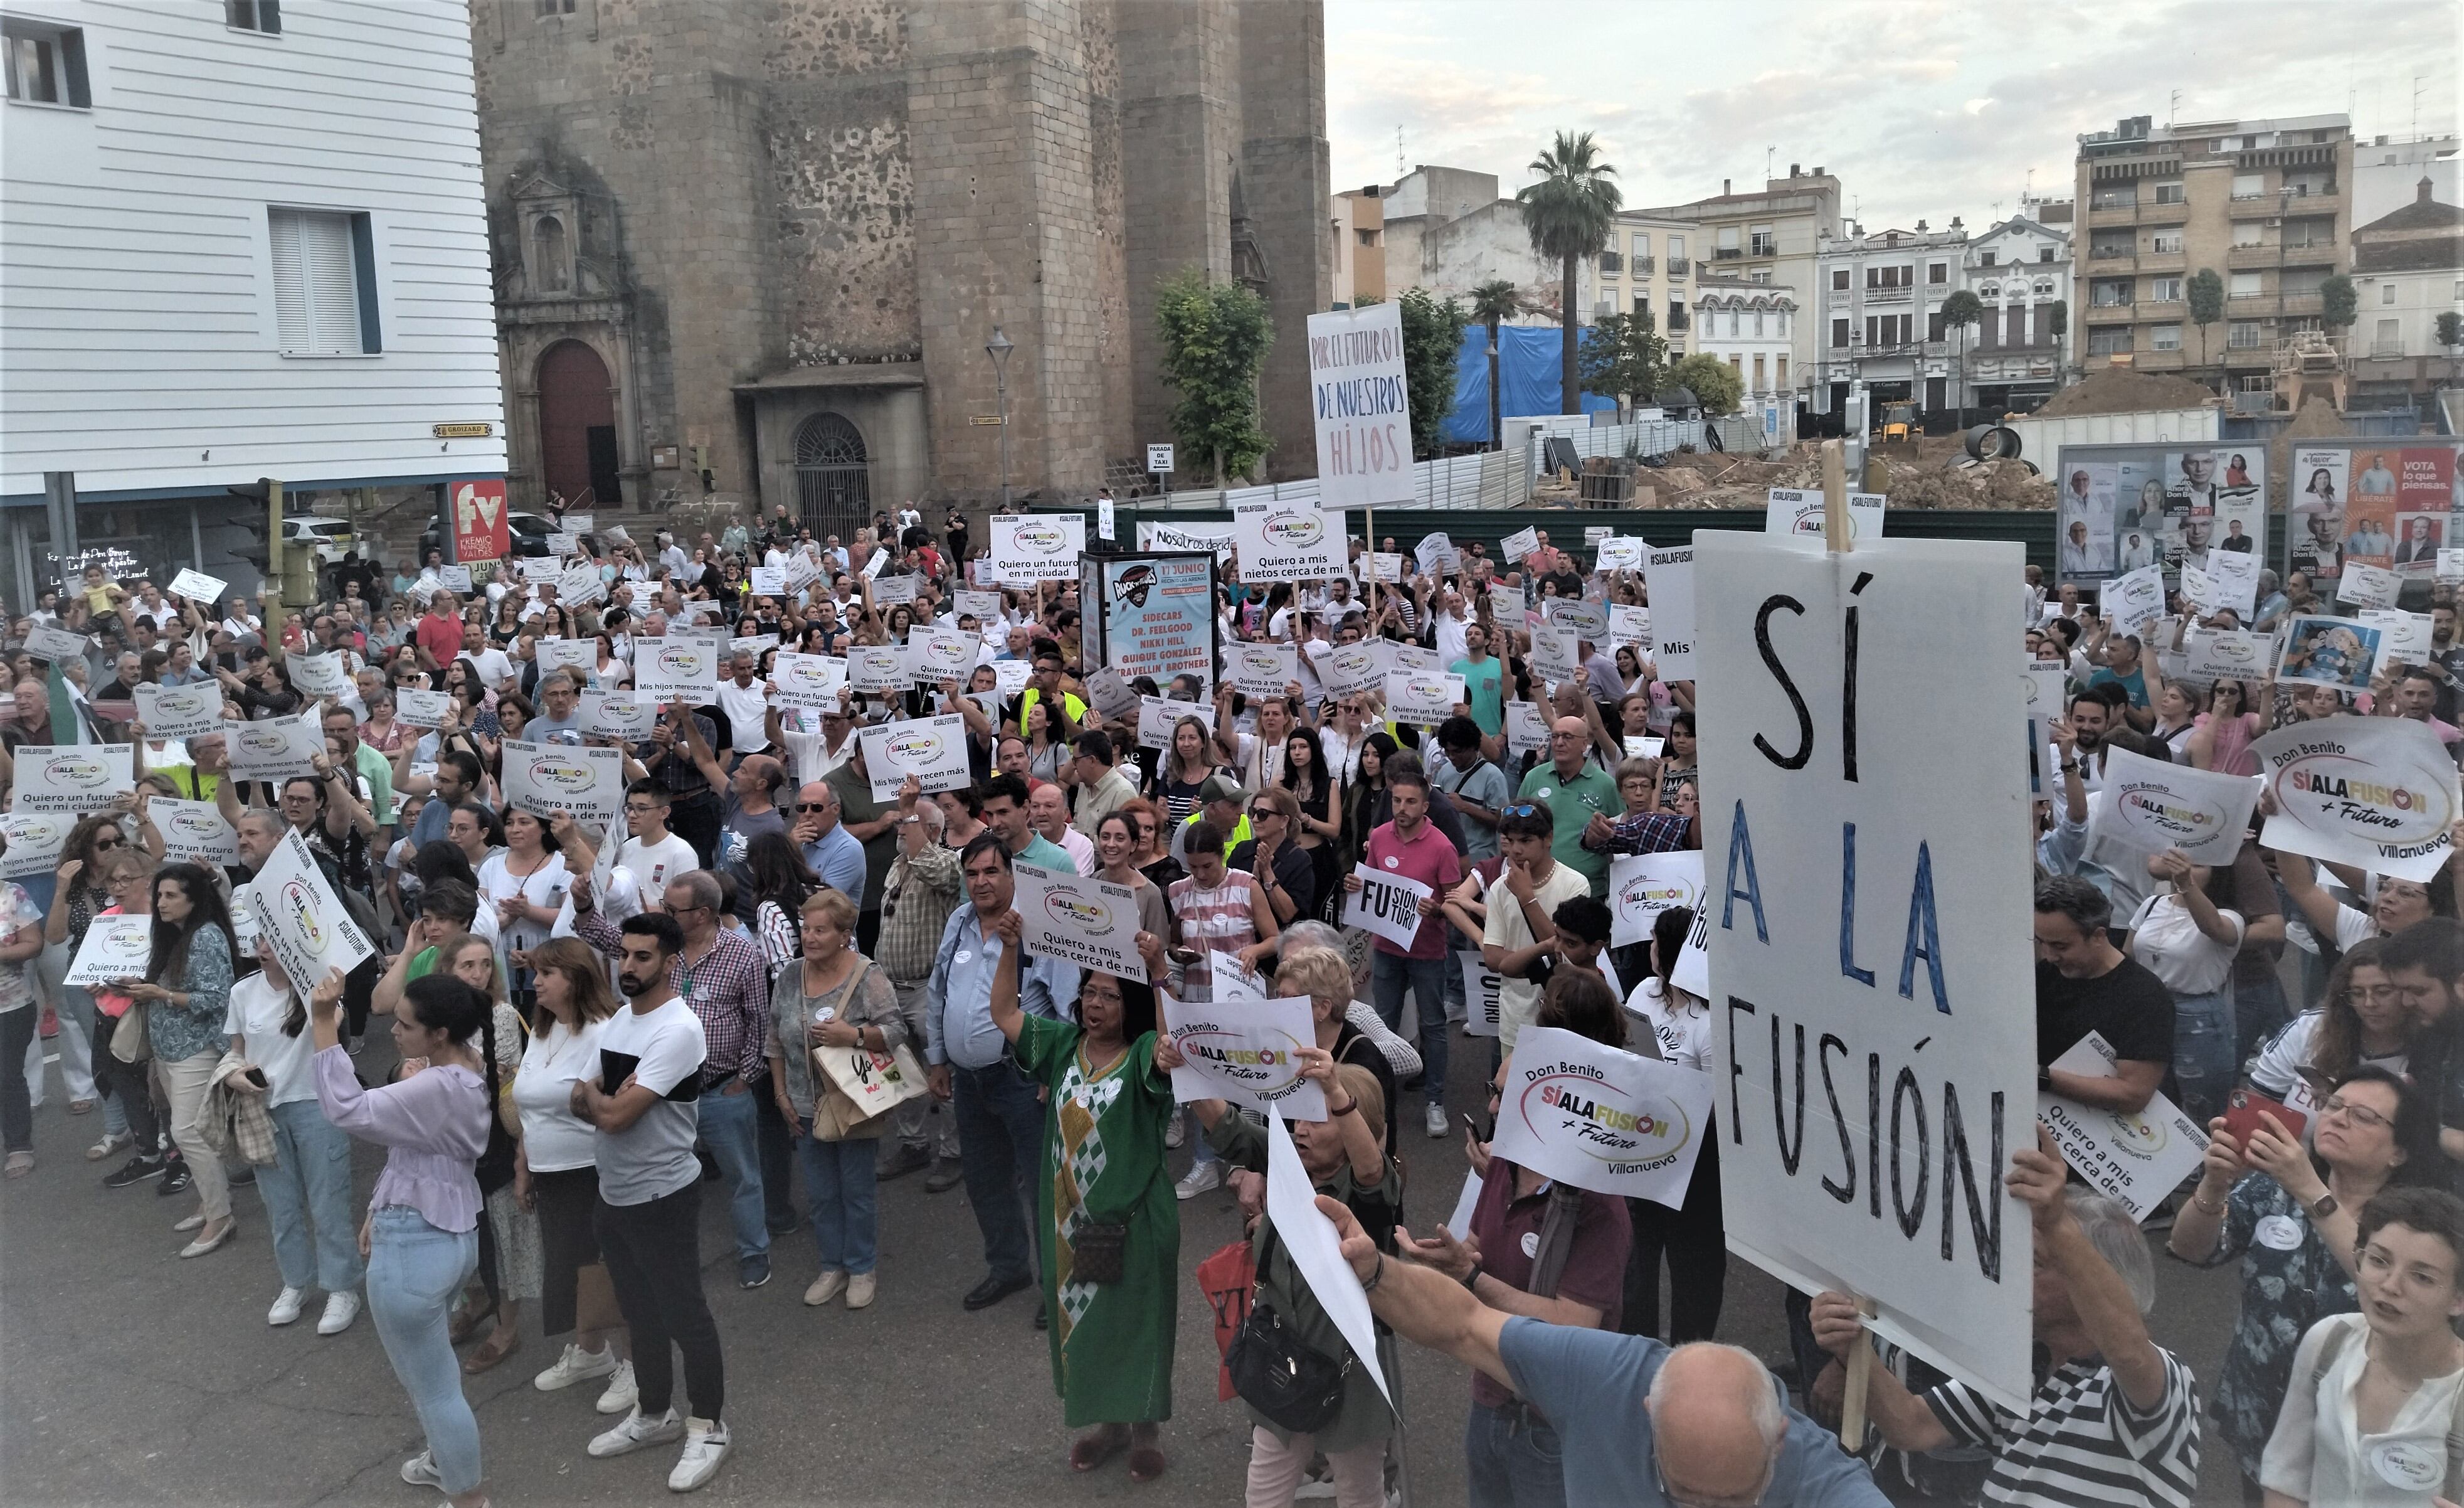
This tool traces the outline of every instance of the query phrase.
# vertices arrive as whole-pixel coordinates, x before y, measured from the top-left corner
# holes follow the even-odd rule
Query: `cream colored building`
[[[1646,222],[1672,222],[1692,227],[1683,232],[1689,274],[1809,289],[1817,283],[1816,258],[1821,239],[1839,235],[1840,183],[1818,165],[1809,173],[1793,163],[1786,177],[1769,178],[1763,190],[1733,191],[1732,182],[1724,180],[1722,193],[1683,204],[1636,208],[1630,215]],[[1817,363],[1815,320],[1791,319],[1791,389],[1800,398],[1806,394]],[[1657,291],[1662,312],[1683,289],[1682,284]]]
[[[1742,278],[1697,277],[1692,293],[1692,349],[1728,364],[1743,382],[1741,410],[1748,412],[1764,400],[1793,401],[1797,383],[1792,356],[1798,312],[1793,289],[1785,284]]]
[[[1696,246],[1700,244],[1700,229],[1691,220],[1622,211],[1617,216],[1608,250],[1590,265],[1582,298],[1584,322],[1593,322],[1609,314],[1649,312],[1655,327],[1667,342],[1671,359],[1701,347],[1689,344],[1690,298]]]

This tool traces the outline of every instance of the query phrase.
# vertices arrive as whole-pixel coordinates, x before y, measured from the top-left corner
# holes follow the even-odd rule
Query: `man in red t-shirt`
[[[1398,768],[1388,775],[1393,819],[1371,832],[1362,861],[1380,873],[1419,881],[1431,890],[1419,902],[1419,919],[1410,947],[1398,947],[1381,936],[1375,941],[1371,980],[1373,1004],[1389,1028],[1399,1030],[1403,993],[1409,987],[1417,1003],[1418,1031],[1424,1068],[1425,1126],[1431,1137],[1442,1137],[1448,1130],[1442,1104],[1448,1050],[1444,979],[1452,961],[1447,955],[1447,927],[1441,912],[1444,894],[1463,878],[1462,857],[1450,840],[1426,819],[1430,798],[1425,775],[1417,768]],[[1357,874],[1346,877],[1346,892],[1358,892],[1363,885]]]
[[[420,619],[415,629],[415,637],[424,662],[431,674],[441,673],[462,650],[464,641],[464,623],[459,615],[456,599],[451,592],[440,589],[434,595],[429,612]]]

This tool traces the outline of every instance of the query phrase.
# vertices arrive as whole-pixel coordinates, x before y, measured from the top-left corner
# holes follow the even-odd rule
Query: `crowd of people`
[[[1398,1492],[1399,1342],[1465,1363],[1464,1473],[1473,1503],[2191,1502],[2212,1426],[2254,1503],[2422,1503],[2457,1493],[2464,1155],[2464,934],[2453,885],[2344,872],[2248,841],[2230,868],[2118,850],[2090,818],[2109,750],[2255,775],[2249,743],[2279,721],[2357,714],[2420,718],[2458,745],[2453,605],[2441,599],[2432,664],[2397,670],[2360,699],[2181,676],[2179,634],[2122,635],[2065,588],[2045,601],[2026,653],[2067,667],[2035,849],[2039,1081],[2054,1094],[2133,1114],[2162,1093],[2212,1129],[2204,1167],[2147,1227],[2070,1178],[2050,1143],[2011,1152],[2007,1186],[2035,1220],[2037,1388],[2021,1413],[1883,1347],[1854,1451],[1836,1438],[1848,1360],[1872,1342],[1852,1295],[1792,1295],[1786,1368],[1719,1340],[1727,1274],[1715,1135],[1677,1208],[1573,1188],[1489,1152],[1499,1085],[1523,1030],[1549,1026],[1707,1075],[1718,1069],[1709,1005],[1676,983],[1691,913],[1667,909],[1644,941],[1614,945],[1608,879],[1617,857],[1701,847],[1694,682],[1659,676],[1642,613],[1582,631],[1571,676],[1534,674],[1531,630],[1572,603],[1649,609],[1648,583],[1538,541],[1519,558],[1353,540],[1353,575],[1257,587],[1219,549],[1217,636],[1301,647],[1284,695],[1250,698],[1196,672],[1128,688],[1191,709],[1146,741],[1137,705],[1103,710],[1077,581],[990,581],[964,517],[882,516],[842,543],[781,515],[687,543],[596,532],[542,569],[341,564],[306,609],[270,594],[200,602],[94,566],[12,622],[6,747],[127,743],[134,787],[34,854],[12,818],[0,869],[0,1123],[11,1180],[33,1171],[39,1016],[56,1018],[62,1084],[103,1187],[183,1195],[180,1258],[212,1255],[237,1230],[233,1183],[256,1187],[278,1271],[268,1322],[340,1334],[366,1308],[427,1437],[401,1475],[466,1508],[487,1501],[479,1430],[461,1380],[505,1364],[535,1320],[557,1353],[537,1389],[595,1388],[594,1458],[673,1446],[672,1490],[708,1484],[731,1453],[724,1338],[703,1290],[700,1200],[713,1186],[743,1289],[769,1284],[774,1241],[807,1230],[820,1264],[803,1302],[863,1310],[881,1293],[880,1183],[966,1190],[984,1272],[956,1301],[980,1312],[1032,1289],[1074,1470],[1164,1475],[1185,1270],[1178,1206],[1224,1188],[1251,1228],[1232,1263],[1250,1294],[1225,1364],[1252,1427],[1246,1501],[1265,1508],[1311,1494],[1374,1508]],[[1265,1213],[1270,1127],[1222,1099],[1177,1102],[1159,1001],[1227,999],[1244,988],[1310,1002],[1316,1040],[1297,1055],[1327,1105],[1290,1138],[1377,1318],[1376,1357],[1361,1358]],[[1015,903],[1018,861],[1105,878],[1135,896],[1140,979],[1030,951]],[[295,835],[378,953],[345,974],[290,980],[245,887]],[[2222,1371],[2207,1387],[2149,1333],[2155,1240],[2185,1263],[2241,1265],[2241,1307]],[[781,699],[776,655],[844,656],[942,630],[978,637],[973,669],[891,693]],[[621,827],[507,801],[507,759],[551,743],[618,750]],[[1331,692],[1330,655],[1358,643],[1463,678],[1451,716],[1398,722],[1376,690]],[[943,791],[869,769],[864,729],[947,713],[966,725],[967,783]],[[663,639],[715,624],[730,640],[721,677],[700,701],[635,698],[633,667]],[[319,708],[324,748],[272,782],[231,775],[236,727]],[[1405,942],[1342,924],[1359,864],[1430,887]],[[64,980],[99,919],[150,917],[143,973],[78,988]],[[1414,1139],[1460,1139],[1481,1181],[1461,1229],[1410,1175]],[[162,739],[141,711],[185,686],[221,693],[217,731]],[[2111,1078],[2053,1067],[2091,1031],[2117,1052]],[[352,1142],[386,1148],[375,1186],[354,1186]],[[2229,1131],[2227,1102],[2245,1091],[2277,1115]],[[1449,1078],[1487,1081],[1487,1112],[1448,1102]],[[1495,1002],[1466,997],[1465,954],[1496,977]],[[228,853],[199,854],[207,815],[230,829]]]

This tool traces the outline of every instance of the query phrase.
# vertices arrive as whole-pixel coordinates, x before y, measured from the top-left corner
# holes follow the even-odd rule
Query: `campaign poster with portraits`
[[[2347,507],[2350,453],[2343,447],[2295,447],[2287,482],[2288,570],[2305,573],[2314,584],[2337,579],[2342,574]]]
[[[2343,440],[2296,447],[2288,500],[2291,567],[2325,575],[2321,552],[2331,538],[2340,556],[2337,568],[2356,563],[2392,570],[2407,580],[2434,580],[2439,551],[2464,540],[2464,480],[2459,480],[2458,448],[2453,441],[2393,442]]]
[[[2166,450],[2162,476],[2167,495],[2163,549],[2168,575],[2177,573],[2185,564],[2207,569],[2211,551],[2263,555],[2265,524],[2264,447],[2219,447]]]
[[[2057,454],[2057,580],[2093,586],[2150,566],[2159,566],[2169,584],[2187,565],[2208,571],[2212,553],[2223,551],[2262,559],[2266,552],[2265,454],[2262,446],[2192,445],[2064,445]]]

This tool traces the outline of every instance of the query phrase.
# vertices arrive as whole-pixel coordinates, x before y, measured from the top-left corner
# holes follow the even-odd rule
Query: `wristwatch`
[[[2332,1192],[2321,1194],[2320,1199],[2308,1207],[2310,1214],[2314,1220],[2323,1220],[2337,1212],[2340,1208],[2339,1202]]]

